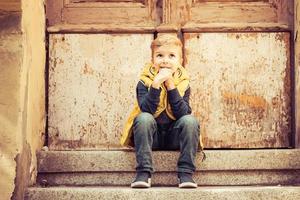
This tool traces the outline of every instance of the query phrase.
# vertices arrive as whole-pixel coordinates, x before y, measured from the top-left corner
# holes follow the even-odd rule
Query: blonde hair
[[[151,45],[152,53],[153,51],[153,50],[161,46],[168,45],[174,45],[180,47],[182,50],[182,46],[183,46],[181,41],[177,36],[173,35],[164,34],[164,35],[159,36],[154,40],[152,41]]]

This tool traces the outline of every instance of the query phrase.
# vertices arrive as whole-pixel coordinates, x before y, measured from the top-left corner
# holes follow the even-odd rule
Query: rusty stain
[[[280,42],[284,42],[285,45],[286,43],[286,36],[282,34],[276,34],[275,37],[276,40]]]
[[[191,104],[194,114],[199,120],[201,124],[201,132],[205,139],[205,146],[209,148],[246,148],[250,147],[254,148],[267,147],[288,147],[291,133],[290,104],[290,72],[289,59],[290,55],[289,48],[289,33],[257,33],[185,33],[185,49],[190,52],[186,56],[186,68],[191,72]],[[276,39],[277,34],[281,35],[286,40],[282,41]]]
[[[83,74],[93,75],[94,74],[94,70],[86,63],[85,63],[83,68],[82,71]]]
[[[255,108],[259,108],[266,109],[268,104],[267,103],[265,99],[261,97],[257,96],[248,95],[242,94],[236,94],[228,92],[224,92],[223,91],[222,96],[226,101],[236,101],[236,103],[237,103],[251,107]]]
[[[201,132],[205,137],[206,147],[279,147],[286,146],[290,128],[290,103],[289,53],[289,40],[283,43],[275,39],[275,34],[283,34],[288,35],[288,33],[242,33],[229,35],[225,33],[198,33],[196,34],[185,34],[185,45],[187,64],[186,69],[190,70],[192,91],[191,100],[194,115],[198,118],[201,124]],[[58,40],[52,48],[50,53],[52,62],[61,70],[52,71],[50,75],[50,88],[56,86],[50,90],[49,125],[57,128],[58,137],[52,136],[50,147],[54,149],[86,149],[118,147],[120,133],[125,119],[135,98],[135,88],[138,75],[143,64],[151,57],[149,47],[153,35],[130,35],[124,36],[116,35],[112,37],[104,34],[94,35],[66,34],[64,42]],[[88,51],[82,48],[82,43],[87,44],[95,43],[95,49]],[[88,78],[79,74],[78,70],[81,74],[94,74]],[[274,54],[267,54],[269,46]],[[114,55],[116,59],[106,59],[110,55]],[[70,123],[74,128],[74,132],[70,133],[71,128]],[[64,116],[68,120],[61,120]],[[54,131],[49,128],[49,133]],[[60,38],[59,33],[55,37]],[[86,49],[88,45],[83,45]],[[125,45],[118,46],[121,43]]]
[[[274,107],[275,108],[280,106],[280,102],[281,102],[279,97],[277,96],[275,97],[273,97],[271,103],[272,101],[272,107]]]
[[[65,40],[63,42],[60,34],[55,34],[50,37],[50,43],[52,45],[50,55],[51,60],[50,65],[54,65],[54,59],[57,70],[50,70],[49,83],[50,88],[56,85],[56,89],[51,91],[51,95],[49,95],[49,126],[55,126],[59,131],[60,135],[57,137],[53,137],[49,148],[56,149],[77,149],[110,148],[120,147],[119,143],[119,139],[124,122],[134,102],[135,96],[135,87],[138,80],[139,74],[145,62],[149,62],[151,58],[150,44],[153,38],[153,34],[117,34],[113,35],[105,34],[64,34]],[[58,38],[57,43],[51,42],[54,38]],[[113,55],[115,59],[108,59]],[[92,75],[87,78],[85,75]],[[54,130],[49,129],[49,133]],[[70,130],[74,127],[72,133]],[[61,60],[65,62],[58,62]]]
[[[184,40],[187,40],[195,38],[199,39],[200,38],[200,34],[193,33],[195,34],[184,34]]]

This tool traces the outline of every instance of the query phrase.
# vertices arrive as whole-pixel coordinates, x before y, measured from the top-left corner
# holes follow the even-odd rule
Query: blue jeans
[[[191,115],[187,115],[183,116],[166,127],[160,127],[157,123],[152,114],[144,112],[136,117],[133,124],[133,131],[137,165],[136,170],[138,172],[144,171],[148,172],[153,173],[152,160],[152,150],[180,150],[180,154],[177,165],[177,172],[193,173],[196,169],[195,165],[195,161],[196,153],[198,149],[200,125],[196,118]]]

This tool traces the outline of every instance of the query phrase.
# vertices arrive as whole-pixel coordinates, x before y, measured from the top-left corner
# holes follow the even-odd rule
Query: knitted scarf
[[[134,107],[129,116],[125,124],[120,141],[122,146],[134,146],[130,138],[131,138],[132,132],[132,128],[133,122],[137,115],[141,113],[141,111],[137,102],[137,100],[134,105]],[[173,78],[175,86],[179,92],[180,96],[184,96],[186,90],[188,89],[189,85],[189,77],[185,68],[184,68],[180,65],[177,70],[173,75]],[[161,86],[160,100],[156,111],[153,116],[154,116],[154,118],[158,117],[165,109],[166,113],[171,119],[176,120],[176,118],[173,114],[171,107],[167,100],[167,91],[163,84]],[[150,87],[153,81],[155,76],[157,75],[158,71],[153,65],[152,63],[147,63],[144,68],[140,76],[140,80],[144,83],[144,85],[150,89]],[[200,138],[200,144],[202,148],[202,143]]]

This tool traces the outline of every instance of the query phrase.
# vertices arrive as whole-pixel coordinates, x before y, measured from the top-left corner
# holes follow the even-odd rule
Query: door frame
[[[148,11],[148,21],[137,26],[134,24],[122,28],[117,24],[109,26],[105,26],[101,23],[87,24],[71,24],[63,20],[62,11],[65,3],[71,0],[46,0],[47,29],[48,33],[76,33],[80,32],[91,33],[170,33],[197,32],[238,32],[261,31],[267,32],[272,31],[288,31],[291,35],[291,74],[292,86],[291,90],[292,110],[292,133],[293,137],[292,146],[296,148],[300,148],[300,40],[298,36],[300,24],[300,0],[262,0],[261,3],[269,3],[276,11],[277,21],[269,21],[262,23],[248,22],[250,23],[234,23],[230,22],[222,23],[208,23],[194,24],[195,20],[203,20],[201,16],[196,19],[191,18],[191,11],[192,9],[201,11],[201,4],[217,2],[217,0],[144,0],[141,7],[147,7]],[[132,0],[132,6],[140,7],[139,4]],[[221,0],[225,3],[232,2],[232,0]],[[161,5],[161,8],[157,8],[157,5]],[[108,0],[103,0],[102,2],[108,2]],[[120,7],[116,6],[117,11]],[[241,0],[235,2],[244,2]],[[127,24],[124,20],[122,23]]]

